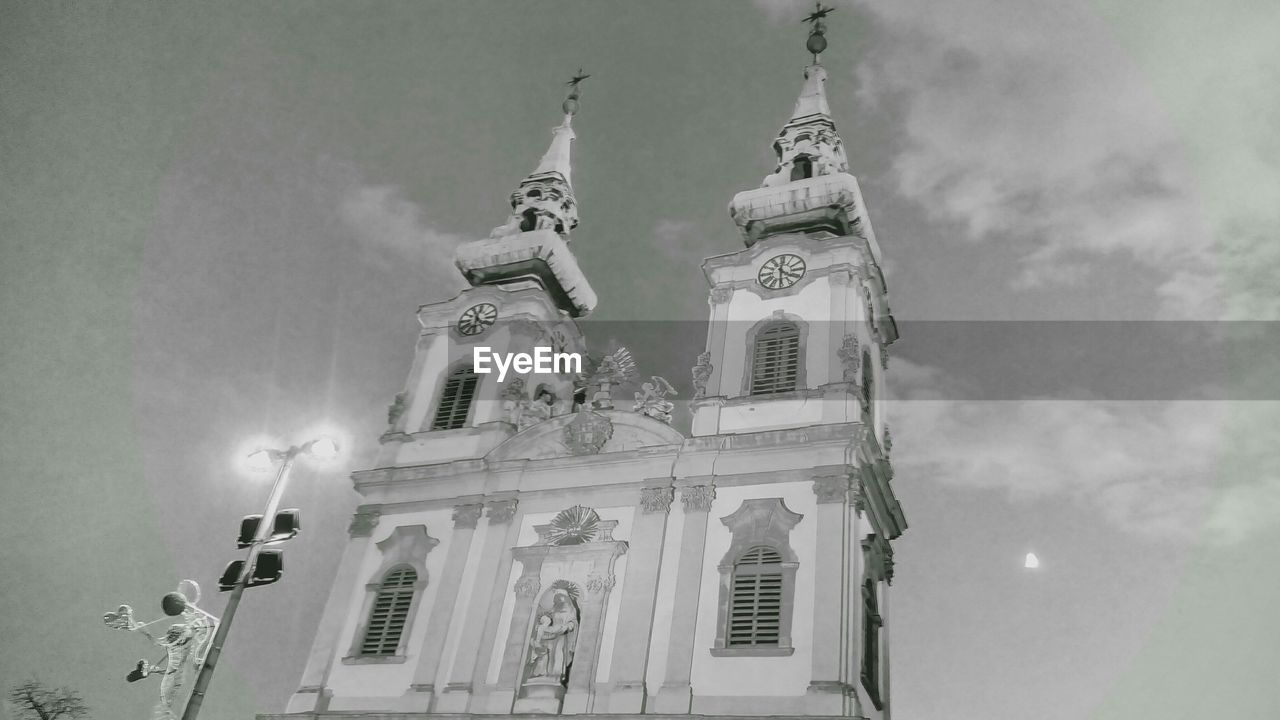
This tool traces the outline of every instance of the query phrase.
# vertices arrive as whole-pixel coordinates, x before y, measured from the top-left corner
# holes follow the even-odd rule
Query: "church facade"
[[[455,262],[471,286],[453,299],[419,308],[421,330],[410,375],[390,414],[375,467],[352,475],[361,498],[298,690],[278,718],[419,718],[434,714],[558,714],[890,717],[889,603],[894,541],[907,527],[892,489],[889,438],[880,400],[895,328],[869,216],[827,104],[820,18],[810,34],[810,63],[794,111],[774,143],[778,163],[759,188],[739,192],[729,206],[744,247],[705,261],[710,319],[704,352],[691,358],[694,391],[689,435],[671,428],[670,386],[657,377],[634,393],[635,365],[624,349],[589,363],[580,375],[482,374],[472,364],[475,347],[587,353],[577,320],[591,313],[597,296],[574,257],[570,238],[578,220],[571,175],[572,120],[579,106],[576,79],[546,155],[511,196],[512,216],[486,238],[461,244]]]

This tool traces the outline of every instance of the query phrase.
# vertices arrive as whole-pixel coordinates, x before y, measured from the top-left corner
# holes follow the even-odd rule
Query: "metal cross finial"
[[[579,84],[584,80],[592,76],[588,74],[584,74],[582,69],[580,68],[572,79],[565,84],[571,87],[570,94],[577,94]]]
[[[815,3],[815,10],[802,20],[811,24],[811,31],[816,32],[821,32],[822,28],[821,26],[822,22],[828,14],[835,11],[835,7],[824,7],[820,0]]]

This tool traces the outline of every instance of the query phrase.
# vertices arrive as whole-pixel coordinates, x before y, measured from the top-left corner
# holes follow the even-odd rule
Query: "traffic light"
[[[283,550],[268,549],[260,552],[255,563],[253,570],[247,582],[245,587],[253,587],[271,584],[279,580],[283,572]],[[240,579],[244,571],[245,560],[235,560],[228,564],[219,580],[219,591],[231,591]]]
[[[296,536],[300,529],[300,516],[298,508],[279,511],[275,516],[271,534],[265,543],[272,543],[284,541]],[[242,519],[236,547],[243,549],[249,547],[255,538],[262,520],[263,515],[249,515]]]

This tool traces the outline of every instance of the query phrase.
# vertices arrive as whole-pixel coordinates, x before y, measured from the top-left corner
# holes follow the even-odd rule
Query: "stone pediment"
[[[569,457],[620,452],[647,447],[683,444],[684,436],[664,423],[637,413],[613,410],[599,411],[584,411],[556,417],[528,428],[503,442],[485,456],[488,461]]]

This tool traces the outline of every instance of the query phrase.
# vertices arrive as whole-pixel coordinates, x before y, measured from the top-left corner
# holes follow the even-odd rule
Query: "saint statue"
[[[568,591],[562,588],[552,590],[550,609],[545,609],[540,612],[532,634],[527,680],[548,678],[567,686],[569,671],[573,661],[579,618],[579,609]]]

